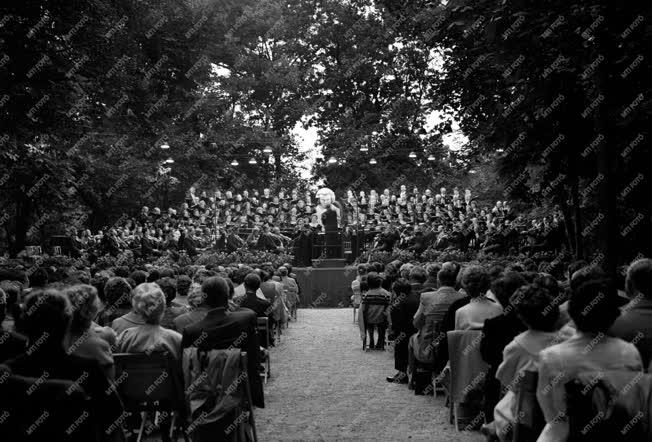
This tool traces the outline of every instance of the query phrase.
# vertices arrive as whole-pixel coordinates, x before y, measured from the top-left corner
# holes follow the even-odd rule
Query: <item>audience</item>
[[[568,312],[577,330],[575,334],[567,340],[541,351],[537,396],[546,421],[546,426],[538,440],[543,442],[548,441],[566,441],[568,436],[568,420],[565,397],[565,383],[573,379],[576,374],[585,371],[627,370],[642,371],[643,367],[640,354],[634,345],[618,338],[607,336],[607,332],[619,315],[619,310],[611,292],[610,282],[604,279],[588,280],[577,287],[572,283]]]
[[[252,399],[255,406],[264,407],[262,384],[258,373],[259,359],[259,340],[257,334],[257,325],[256,314],[248,309],[241,309],[232,312],[227,310],[229,295],[229,288],[225,279],[221,277],[211,277],[202,282],[202,291],[205,296],[205,301],[209,309],[205,317],[201,320],[184,328],[183,332],[182,347],[196,347],[201,350],[224,349],[235,347],[247,352],[248,358],[248,376],[252,391]]]
[[[628,269],[626,277],[626,291],[632,301],[622,308],[620,317],[618,317],[609,331],[610,335],[635,343],[641,355],[644,367],[650,364],[652,357],[652,259],[645,259],[636,260]]]
[[[488,298],[486,294],[489,287],[489,276],[485,270],[479,266],[471,266],[464,271],[462,278],[462,285],[469,298],[468,304],[459,308],[455,313],[455,330],[482,330],[485,320],[498,316],[503,312],[502,307]]]
[[[137,286],[133,291],[133,313],[141,318],[142,324],[126,329],[120,333],[117,340],[116,351],[124,353],[138,353],[167,352],[176,359],[180,359],[181,351],[181,334],[168,328],[163,327],[161,323],[166,307],[166,297],[158,284],[154,283],[144,283]]]
[[[256,294],[261,285],[261,278],[255,273],[250,273],[245,276],[244,281],[245,295],[240,304],[241,308],[246,308],[255,312],[257,317],[268,317],[270,312],[269,311],[271,304],[269,300],[259,298]]]
[[[376,350],[384,350],[387,324],[387,310],[389,306],[391,298],[391,294],[381,287],[382,278],[377,272],[371,272],[366,275],[367,290],[361,298],[360,319],[363,323],[364,332],[368,335],[368,348]],[[374,333],[377,330],[377,337],[376,339]]]
[[[114,424],[123,411],[120,400],[110,387],[109,381],[96,361],[67,353],[64,349],[64,341],[71,322],[71,306],[66,296],[53,288],[31,290],[25,300],[23,321],[28,341],[28,347],[25,353],[5,362],[13,374],[40,379],[58,379],[74,381],[91,399],[91,415],[100,426],[102,433],[111,434],[119,428]]]
[[[12,331],[6,326],[4,322],[7,309],[10,305],[9,297],[4,290],[0,289],[0,322],[4,323],[0,329],[0,363],[17,356],[24,352],[26,348],[27,340],[26,338]]]
[[[114,380],[115,374],[114,365],[111,349],[116,340],[115,334],[111,332],[105,332],[103,328],[97,329],[93,324],[93,320],[100,311],[100,306],[97,291],[93,286],[85,284],[79,284],[66,288],[63,292],[70,302],[72,309],[72,317],[68,334],[64,346],[69,354],[96,361],[110,380]]]

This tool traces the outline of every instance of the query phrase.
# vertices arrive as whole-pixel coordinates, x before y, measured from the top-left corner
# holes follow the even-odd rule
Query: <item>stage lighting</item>
[[[435,159],[434,155],[431,154],[427,159],[429,161],[435,161],[436,157]]]
[[[169,149],[170,147],[168,143],[167,142],[163,142],[163,144],[161,144],[160,148],[166,150],[164,149]]]
[[[376,159],[373,158],[369,160],[369,164],[376,165],[374,164],[378,164],[377,163]]]
[[[269,146],[265,146],[265,149],[264,147],[263,152],[267,154],[271,154],[273,152],[272,148],[268,145]]]
[[[361,146],[359,150],[361,151],[359,152],[368,152],[368,150],[369,150],[367,146]]]
[[[257,164],[257,163],[256,159],[252,157],[248,162],[249,164],[253,165]]]
[[[239,165],[238,161],[234,159],[230,164],[232,165],[230,166],[237,166]]]
[[[329,164],[333,164],[337,163],[337,162],[336,158],[332,156],[332,157],[329,158],[328,162]]]
[[[175,161],[171,158],[169,158],[165,160],[164,163],[165,164],[173,164],[174,162]]]
[[[410,152],[409,157],[410,158],[414,159],[414,158],[418,157],[417,156],[415,152]]]

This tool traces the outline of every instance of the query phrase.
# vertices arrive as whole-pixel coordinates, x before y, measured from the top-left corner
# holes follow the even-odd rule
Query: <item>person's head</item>
[[[170,306],[172,302],[176,297],[177,293],[177,287],[176,280],[172,278],[168,277],[163,277],[157,281],[157,283],[163,292],[165,296],[165,302],[167,306]]]
[[[149,273],[147,277],[147,282],[156,282],[161,277],[160,273],[158,269],[152,269]]]
[[[597,265],[589,265],[579,269],[572,274],[570,280],[570,286],[571,292],[575,291],[578,287],[586,282],[594,280],[605,279],[606,275],[604,271]]]
[[[647,299],[652,299],[652,259],[644,258],[645,259],[640,259],[632,263],[627,270],[625,286],[627,294],[632,298],[640,294]]]
[[[368,268],[367,264],[363,263],[357,265],[357,273],[359,276],[363,276],[368,273]]]
[[[205,296],[205,301],[207,305],[213,308],[222,307],[226,307],[229,299],[229,288],[225,279],[221,277],[209,277],[202,284],[202,291]]]
[[[129,308],[131,305],[131,287],[125,279],[120,277],[112,277],[107,280],[103,290],[106,304],[116,308]]]
[[[438,285],[440,286],[455,287],[457,278],[459,271],[459,266],[455,263],[451,262],[447,262],[442,265],[441,269],[437,275]]]
[[[394,293],[398,296],[404,295],[407,296],[411,291],[411,287],[410,283],[407,279],[403,278],[400,278],[392,284],[392,289]]]
[[[408,279],[409,277],[410,272],[413,266],[411,263],[405,263],[400,266],[399,270],[399,274],[401,278]]]
[[[189,290],[192,283],[192,281],[190,277],[186,275],[182,274],[177,277],[176,282],[177,288],[177,292],[179,296],[186,296],[189,294]]]
[[[35,346],[36,351],[42,350],[47,348],[52,349],[60,349],[69,327],[71,318],[71,308],[68,299],[60,291],[52,289],[36,290],[29,294],[25,300],[23,316],[23,329],[28,338],[29,344]]]
[[[129,277],[129,267],[125,266],[120,266],[116,267],[114,272],[115,274],[115,276],[117,276],[125,278]]]
[[[604,278],[586,281],[572,290],[571,296],[569,302],[568,313],[579,331],[593,333],[604,333],[609,329],[620,313],[617,302],[615,302],[614,296],[610,295],[611,288],[609,280]]]
[[[535,278],[533,283],[541,287],[545,288],[550,296],[554,299],[558,297],[560,290],[559,284],[557,280],[552,276],[548,274],[540,274]]]
[[[377,289],[381,287],[382,283],[382,279],[381,275],[376,272],[369,272],[366,276],[367,285],[369,290],[373,289]]]
[[[473,265],[468,267],[463,271],[461,281],[463,287],[468,295],[472,298],[476,298],[485,294],[489,287],[489,277],[486,271],[481,266]]]
[[[100,309],[100,305],[96,288],[86,284],[78,284],[66,288],[63,293],[68,299],[72,308],[72,320],[70,326],[70,332],[74,334],[81,334],[87,331],[91,325],[91,323],[97,315]]]
[[[49,278],[48,272],[44,268],[38,267],[29,277],[29,284],[31,288],[43,288],[48,284]]]
[[[491,290],[500,304],[505,309],[510,303],[510,299],[517,289],[522,286],[526,285],[526,281],[520,273],[516,272],[508,272],[491,283]]]
[[[140,315],[147,324],[160,324],[160,322],[165,310],[166,300],[165,295],[158,284],[154,283],[144,283],[137,286],[134,290],[132,302],[133,310],[136,314]]]
[[[439,263],[431,263],[426,266],[426,270],[428,281],[433,282],[433,283],[437,282],[438,276],[439,271],[442,269],[442,265]]]
[[[205,297],[201,289],[201,285],[197,283],[191,283],[191,284],[188,290],[188,297],[187,299],[190,306],[195,308],[204,305]]]
[[[257,273],[252,272],[252,273],[247,274],[244,279],[244,286],[247,291],[252,292],[256,292],[260,286],[261,284],[261,280]]]
[[[20,298],[21,292],[21,286],[19,282],[15,281],[7,280],[0,282],[0,289],[5,293],[4,308],[6,309],[5,313],[12,313],[17,305]]]
[[[412,267],[409,273],[409,278],[410,282],[415,283],[423,284],[426,281],[427,277],[426,270],[421,266],[417,265],[417,266]]]
[[[568,268],[568,272],[567,276],[569,282],[571,279],[573,274],[583,268],[589,266],[589,263],[584,260],[578,260],[569,264]]]
[[[280,268],[279,266],[278,272],[279,276],[284,277],[285,277],[288,275],[288,271],[286,267],[282,266]]]

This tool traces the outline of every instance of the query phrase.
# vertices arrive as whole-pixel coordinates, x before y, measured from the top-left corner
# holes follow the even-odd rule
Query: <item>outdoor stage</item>
[[[356,275],[355,270],[342,267],[295,267],[292,272],[296,274],[296,279],[301,288],[301,307],[338,307],[336,306],[345,307],[349,305],[352,293],[350,285]]]

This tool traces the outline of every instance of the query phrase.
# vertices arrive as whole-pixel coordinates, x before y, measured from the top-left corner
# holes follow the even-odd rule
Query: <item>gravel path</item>
[[[278,441],[484,441],[478,432],[456,432],[447,420],[448,412],[444,405],[442,397],[416,396],[406,386],[387,383],[385,377],[393,374],[393,352],[363,352],[357,327],[353,323],[352,313],[350,309],[299,309],[297,322],[291,322],[289,328],[283,331],[281,344],[271,350],[272,376],[265,387],[266,409],[256,409],[255,416],[260,442]]]

